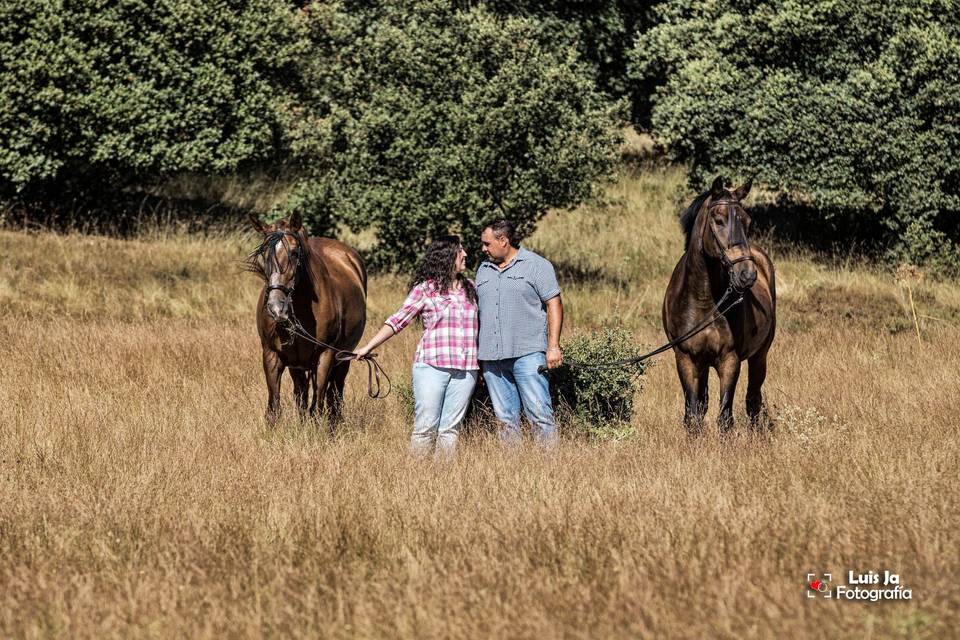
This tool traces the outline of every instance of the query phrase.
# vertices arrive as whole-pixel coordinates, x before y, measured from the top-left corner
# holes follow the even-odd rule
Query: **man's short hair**
[[[514,224],[510,220],[503,218],[498,218],[486,224],[484,228],[489,228],[496,237],[506,237],[510,245],[515,248],[519,248],[519,241]]]

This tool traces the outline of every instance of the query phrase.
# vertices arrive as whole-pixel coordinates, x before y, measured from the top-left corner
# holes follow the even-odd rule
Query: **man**
[[[520,415],[521,407],[533,427],[535,439],[543,445],[551,445],[557,437],[547,375],[538,371],[543,364],[552,369],[563,363],[559,344],[563,314],[560,291],[553,266],[548,260],[520,246],[512,222],[499,218],[486,226],[481,235],[483,251],[487,258],[477,270],[476,285],[480,317],[478,358],[497,418],[502,424],[500,435],[504,442],[514,444],[521,440]]]

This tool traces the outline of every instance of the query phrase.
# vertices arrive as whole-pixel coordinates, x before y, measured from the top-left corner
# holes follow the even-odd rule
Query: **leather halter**
[[[755,260],[750,252],[748,243],[738,243],[730,246],[724,247],[721,243],[711,219],[707,223],[713,233],[714,239],[720,249],[720,258],[721,262],[729,272],[736,263]],[[716,207],[726,205],[733,207],[742,206],[739,200],[727,199],[721,199],[712,202],[708,207],[708,213]],[[727,250],[743,245],[747,247],[747,253],[731,260],[727,255]],[[736,215],[732,210],[730,216]]]
[[[266,305],[271,291],[278,290],[283,292],[287,296],[291,298],[299,279],[300,273],[300,263],[302,256],[302,243],[299,235],[290,231],[282,230],[272,233],[271,237],[277,237],[277,242],[281,241],[286,236],[292,236],[295,240],[297,245],[298,253],[296,264],[293,265],[294,271],[294,278],[292,284],[289,286],[278,284],[268,284],[265,289],[264,305]],[[269,252],[273,250],[268,248],[268,257],[264,260],[269,263]]]

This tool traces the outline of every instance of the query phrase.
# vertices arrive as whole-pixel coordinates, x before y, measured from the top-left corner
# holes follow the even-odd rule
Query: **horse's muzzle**
[[[757,279],[757,272],[755,268],[738,271],[734,271],[731,275],[730,282],[731,286],[738,294],[751,288]]]
[[[287,300],[285,298],[278,302],[269,301],[266,305],[266,310],[269,316],[276,322],[284,325],[290,323],[290,306]]]

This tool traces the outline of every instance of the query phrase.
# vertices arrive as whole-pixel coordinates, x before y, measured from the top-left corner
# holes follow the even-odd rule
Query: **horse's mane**
[[[696,197],[690,205],[680,214],[680,222],[685,238],[685,250],[688,250],[690,241],[699,211],[705,201],[710,195],[710,190],[708,189]]]

